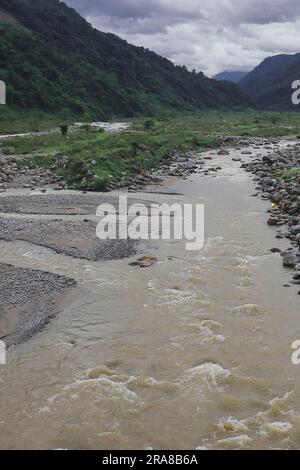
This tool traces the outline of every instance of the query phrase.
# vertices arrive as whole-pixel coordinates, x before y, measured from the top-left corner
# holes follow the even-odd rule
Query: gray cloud
[[[66,3],[76,9],[100,30],[113,32],[134,44],[149,48],[179,64],[183,64],[211,75],[223,70],[249,70],[266,56],[281,53],[292,53],[300,51],[300,39],[298,35],[300,23],[300,0],[105,0],[65,0]]]

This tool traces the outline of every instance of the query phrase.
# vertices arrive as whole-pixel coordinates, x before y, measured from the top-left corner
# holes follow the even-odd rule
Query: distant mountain
[[[247,107],[251,101],[236,85],[209,79],[201,73],[189,72],[186,67],[175,66],[172,62],[142,47],[135,47],[114,35],[101,32],[95,29],[73,9],[58,0],[0,0],[0,80],[6,81],[8,105],[21,108],[42,110],[50,113],[67,112],[75,114],[86,113],[98,118],[108,118],[114,116],[124,116],[143,115],[167,111],[192,112],[209,109],[234,109]]]
[[[235,83],[237,83],[245,77],[249,72],[239,71],[225,71],[220,73],[219,73],[213,77],[214,79],[219,80],[223,80]]]
[[[248,94],[259,107],[264,109],[285,110],[297,110],[298,108],[292,104],[291,100],[292,90],[291,85],[294,80],[300,80],[300,53],[292,55],[282,54],[267,58],[263,61],[251,72],[243,79],[239,82],[239,86]]]

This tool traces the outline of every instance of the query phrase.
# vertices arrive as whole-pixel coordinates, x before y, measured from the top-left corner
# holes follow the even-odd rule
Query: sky
[[[130,43],[150,49],[180,65],[185,65],[191,70],[203,71],[208,77],[225,70],[238,70],[247,71],[251,70],[266,57],[282,53],[293,53],[300,52],[300,0],[294,0],[64,0],[68,5],[73,7],[95,27],[101,31],[112,32],[125,39]]]

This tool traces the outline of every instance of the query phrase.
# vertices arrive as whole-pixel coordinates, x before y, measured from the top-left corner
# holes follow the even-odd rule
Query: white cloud
[[[300,23],[300,0],[105,0],[65,0],[69,5],[73,6],[100,30],[113,32],[136,45],[147,47],[179,64],[185,64],[191,69],[201,70],[208,75],[212,75],[223,70],[250,70],[267,56],[282,53],[293,53],[300,52],[300,38],[298,34]]]

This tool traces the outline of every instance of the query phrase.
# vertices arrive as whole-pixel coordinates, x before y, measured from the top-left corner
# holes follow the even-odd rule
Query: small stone
[[[145,256],[138,259],[138,260],[129,264],[131,266],[138,266],[141,268],[145,268],[150,267],[156,263],[158,262],[157,258],[149,256]]]
[[[275,217],[270,217],[267,222],[268,225],[270,226],[274,226],[278,224],[279,220]]]
[[[297,263],[297,259],[295,255],[292,253],[285,253],[283,256],[283,265],[286,267],[293,268],[295,267]]]
[[[278,253],[280,253],[281,255],[282,252],[283,251],[278,248],[272,248],[270,251],[275,254]]]
[[[291,227],[291,232],[293,235],[297,235],[300,234],[300,225],[296,225],[296,226]]]

